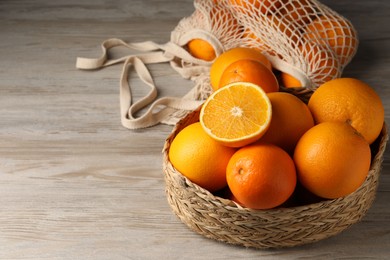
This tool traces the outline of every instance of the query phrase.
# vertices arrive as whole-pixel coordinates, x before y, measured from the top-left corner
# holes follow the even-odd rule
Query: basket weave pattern
[[[355,192],[345,197],[332,200],[326,200],[316,203],[301,206],[285,208],[279,208],[268,210],[253,210],[244,208],[229,200],[215,196],[206,190],[191,182],[174,168],[170,162],[168,156],[169,147],[176,134],[186,126],[197,121],[199,116],[199,111],[195,110],[182,119],[176,126],[166,141],[163,151],[163,168],[165,175],[167,199],[174,213],[192,230],[206,237],[232,244],[256,248],[272,248],[297,246],[321,240],[337,234],[361,220],[371,206],[375,198],[382,162],[388,136],[386,125],[384,124],[380,137],[372,147],[372,154],[373,158],[368,176],[362,186]]]

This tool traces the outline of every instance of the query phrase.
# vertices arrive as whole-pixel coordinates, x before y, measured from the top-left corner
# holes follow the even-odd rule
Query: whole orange
[[[205,133],[199,122],[187,126],[178,133],[171,143],[169,150],[169,160],[176,169],[194,183],[212,192],[224,188],[227,184],[225,171],[229,160],[235,151],[235,149],[224,146],[215,141]]]
[[[228,185],[232,193],[239,203],[249,208],[256,209],[268,209],[276,207],[285,202],[292,194],[296,185],[296,170],[292,159],[283,149],[271,144],[254,144],[240,148],[229,161],[226,171]]]
[[[302,135],[314,125],[314,121],[310,111],[307,105],[297,97],[291,94],[283,92],[277,92],[273,93],[269,93],[268,96],[271,102],[272,108],[272,116],[271,123],[266,133],[260,138],[259,142],[268,142],[276,145],[282,148],[289,153],[292,154],[296,144]]]
[[[369,171],[371,159],[371,153],[369,145],[365,140],[355,129],[345,122],[324,122],[313,127],[304,134],[299,141],[295,149],[294,156],[294,161],[297,168],[297,172],[299,181],[305,188],[316,195],[325,198],[332,199],[345,196],[357,190],[363,183]]]
[[[282,71],[280,75],[281,79],[282,85],[287,88],[302,87],[302,85],[300,81],[293,76],[287,73],[283,72]]]
[[[367,141],[369,144],[373,143],[380,133],[382,129],[384,121],[384,108],[380,98],[373,88],[360,80],[351,78],[339,78],[327,82],[319,87],[312,95],[308,103],[309,108],[316,123],[331,121],[337,121],[346,122],[353,126]]]
[[[238,48],[233,48],[223,53],[216,58],[210,68],[210,80],[213,90],[217,90],[219,87],[219,82],[222,75],[225,69],[231,64],[236,61],[243,59],[249,59],[256,60],[263,63],[267,68],[272,69],[272,66],[269,60],[258,50],[252,48],[242,47],[236,47]]]
[[[273,72],[269,69],[262,63],[258,61],[248,59],[238,60],[239,61],[234,62],[227,67],[221,76],[219,84],[219,88],[220,88],[234,82],[249,82],[255,84],[259,86],[267,93],[271,92],[275,92],[279,90],[279,85],[277,80]]]
[[[240,25],[237,20],[230,11],[230,10],[215,1],[214,4],[208,13],[208,17],[206,13],[204,18],[208,20],[213,30],[222,31],[226,33],[220,39],[223,44],[223,38],[228,38],[226,39],[237,37],[242,34],[242,29]],[[203,39],[196,38],[191,40],[187,43],[187,47],[191,55],[197,58],[202,59],[206,61],[213,61],[216,57],[216,53],[213,47],[207,40]]]
[[[223,30],[227,32],[225,37],[233,36],[242,32],[241,28],[238,22],[229,10],[215,1],[215,3],[208,14],[208,18],[210,23],[213,28],[218,28],[218,30]],[[196,38],[191,40],[187,44],[187,48],[191,55],[197,58],[207,61],[213,61],[216,57],[216,53],[212,45],[205,39]]]
[[[315,41],[321,44],[325,43],[330,45],[340,60],[341,67],[342,66],[346,65],[352,58],[355,53],[358,44],[356,32],[354,31],[352,26],[345,20],[331,16],[321,16],[309,23],[305,30],[305,38]]]
[[[188,42],[187,46],[190,53],[190,54],[196,58],[201,59],[207,61],[211,61],[215,59],[216,55],[215,51],[212,45],[205,40],[196,38]]]

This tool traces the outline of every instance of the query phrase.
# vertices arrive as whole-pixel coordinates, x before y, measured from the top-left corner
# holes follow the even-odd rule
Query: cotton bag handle
[[[186,95],[182,98],[167,97],[157,98],[157,88],[150,73],[145,64],[170,62],[171,66],[184,78],[190,78],[208,71],[210,63],[195,58],[181,47],[171,42],[164,44],[157,44],[151,41],[136,43],[127,43],[119,39],[113,38],[105,41],[101,45],[103,53],[99,58],[84,58],[78,57],[76,61],[76,68],[86,70],[90,70],[97,69],[119,63],[124,62],[120,82],[120,102],[121,122],[123,126],[129,129],[135,129],[149,127],[161,123],[171,123],[169,116],[177,110],[183,110],[190,111],[195,109],[200,106],[203,102],[202,100],[193,100],[193,94],[194,88]],[[133,102],[131,94],[131,87],[128,81],[130,67],[133,67],[140,78],[150,90],[147,95],[136,102]],[[140,53],[129,55],[115,59],[108,59],[108,53],[109,49],[120,46],[134,50],[143,51]],[[150,106],[145,113],[136,118],[136,113],[149,105]],[[185,67],[181,61],[185,60],[190,63],[192,62],[197,65]]]

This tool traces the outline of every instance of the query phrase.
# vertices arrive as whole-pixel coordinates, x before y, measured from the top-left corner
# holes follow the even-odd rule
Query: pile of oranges
[[[328,81],[320,86],[312,95],[307,104],[292,94],[279,90],[279,81],[275,75],[270,62],[257,50],[249,48],[234,48],[222,54],[215,59],[210,70],[210,81],[214,91],[201,107],[199,121],[183,128],[173,139],[168,152],[169,160],[176,169],[194,183],[215,194],[226,197],[245,207],[255,209],[268,209],[280,206],[288,206],[289,202],[300,199],[300,204],[309,202],[304,200],[307,194],[320,199],[331,199],[345,196],[355,191],[362,185],[369,171],[371,160],[370,145],[379,137],[384,121],[384,109],[380,98],[370,86],[358,79],[340,78]]]
[[[360,80],[351,78],[340,78],[340,69],[348,63],[354,54],[357,45],[356,34],[345,20],[332,15],[320,16],[308,0],[231,0],[223,2],[237,12],[247,12],[249,16],[256,16],[285,35],[292,47],[300,53],[309,66],[316,66],[309,69],[317,77],[312,80],[319,86],[307,103],[292,94],[281,91],[280,85],[286,88],[303,86],[291,75],[274,69],[271,63],[263,53],[280,57],[268,45],[253,32],[253,28],[247,28],[231,15],[224,15],[220,1],[215,0],[209,15],[212,21],[219,21],[229,25],[232,33],[240,30],[240,37],[254,46],[233,48],[216,57],[214,49],[205,39],[193,39],[185,46],[194,57],[212,62],[210,70],[210,81],[213,92],[201,107],[198,122],[188,125],[177,134],[170,145],[169,160],[176,169],[194,183],[215,194],[230,199],[247,208],[264,209],[307,203],[318,200],[339,198],[351,194],[361,186],[369,172],[371,161],[371,145],[380,135],[384,122],[384,109],[380,98],[370,86]]]

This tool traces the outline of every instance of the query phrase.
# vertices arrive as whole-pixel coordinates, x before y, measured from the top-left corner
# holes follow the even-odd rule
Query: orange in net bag
[[[220,2],[233,13],[246,32],[241,39],[240,45],[258,49],[267,55],[275,68],[294,77],[300,82],[302,87],[313,90],[323,83],[331,79],[340,77],[344,68],[351,60],[357,51],[358,43],[357,33],[351,24],[347,19],[316,0],[275,0],[271,1],[251,0],[225,0]]]

